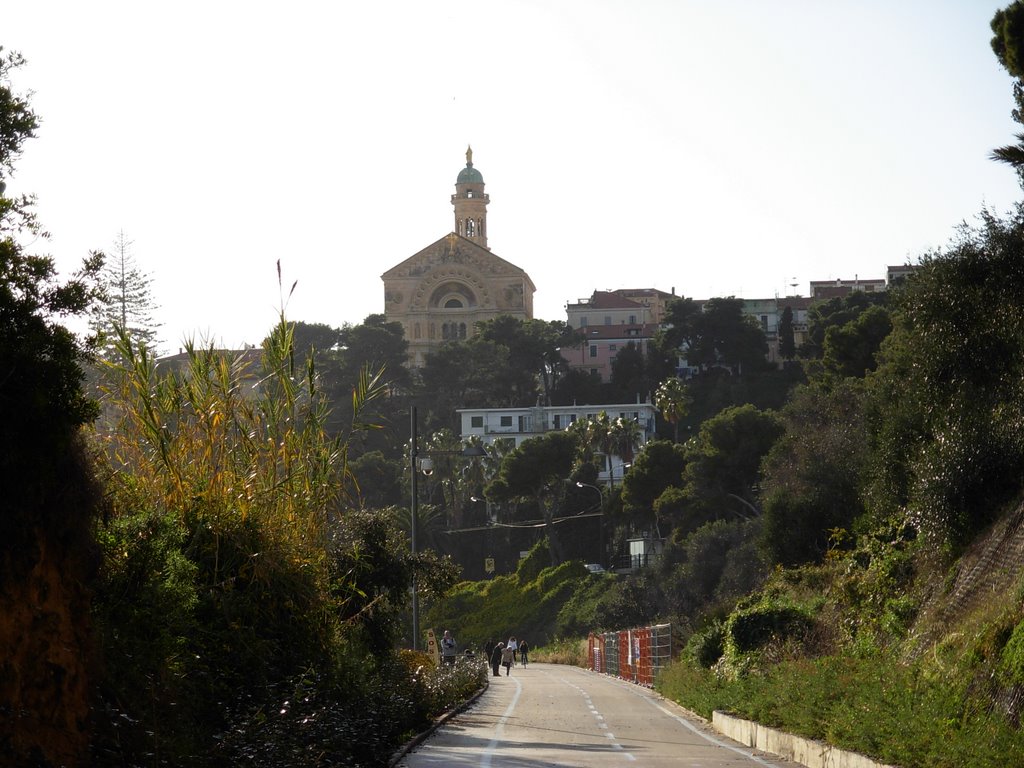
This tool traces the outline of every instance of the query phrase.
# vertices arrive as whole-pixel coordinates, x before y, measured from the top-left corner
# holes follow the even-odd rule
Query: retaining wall
[[[747,746],[773,754],[811,768],[898,768],[893,766],[880,763],[862,755],[837,748],[824,743],[797,736],[747,720],[737,718],[715,710],[712,720],[713,727],[724,735]]]

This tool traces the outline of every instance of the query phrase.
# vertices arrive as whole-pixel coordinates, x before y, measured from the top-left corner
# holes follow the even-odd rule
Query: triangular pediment
[[[385,281],[407,278],[424,278],[436,270],[447,270],[453,267],[462,267],[467,268],[487,277],[515,276],[525,279],[535,291],[532,281],[524,270],[494,254],[489,250],[466,238],[454,233],[450,233],[396,265],[381,275],[381,279]]]

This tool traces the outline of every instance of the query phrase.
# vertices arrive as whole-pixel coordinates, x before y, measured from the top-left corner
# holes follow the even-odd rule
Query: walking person
[[[518,642],[518,650],[521,663],[524,668],[527,666],[528,660],[529,644],[525,639]]]
[[[492,668],[493,676],[500,676],[499,668],[502,661],[504,648],[503,643],[498,642],[494,647],[490,657],[490,663]]]
[[[506,645],[502,650],[501,661],[502,665],[506,668],[506,676],[510,676],[510,670],[514,663],[514,652],[512,648]]]
[[[516,658],[517,644],[516,638],[513,636],[511,636],[506,644],[506,647],[511,649],[513,666],[515,665]]]

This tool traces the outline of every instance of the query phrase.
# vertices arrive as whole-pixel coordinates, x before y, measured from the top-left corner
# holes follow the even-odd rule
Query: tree
[[[614,402],[633,402],[637,397],[644,398],[648,397],[653,387],[647,358],[640,346],[631,341],[618,351],[611,363],[611,384],[614,391]]]
[[[654,402],[664,419],[673,425],[673,439],[677,444],[679,440],[679,423],[687,414],[692,403],[692,398],[688,392],[686,387],[680,379],[673,377],[663,381],[656,391]]]
[[[1016,108],[1012,110],[1012,117],[1019,124],[1024,125],[1024,2],[1017,0],[1006,8],[997,11],[992,20],[990,25],[994,35],[991,41],[992,49],[1000,63],[1014,79],[1013,94]],[[992,154],[993,159],[1011,165],[1017,172],[1020,179],[1024,182],[1024,133],[1015,135],[1019,143],[995,149]]]
[[[401,503],[404,485],[402,475],[403,469],[400,463],[386,458],[382,451],[368,451],[350,461],[349,468],[356,482],[359,497],[366,508],[381,509]]]
[[[427,489],[427,497],[431,503],[440,503],[447,514],[447,523],[449,528],[460,528],[463,524],[463,514],[475,489],[471,487],[472,480],[465,471],[469,465],[462,455],[465,446],[457,434],[450,428],[440,428],[427,439],[423,454],[432,461],[432,470],[426,481]]]
[[[425,424],[428,431],[435,431],[443,427],[458,428],[456,409],[510,406],[515,402],[515,386],[504,374],[508,371],[508,347],[480,339],[472,339],[466,342],[447,342],[427,355],[425,364],[420,373],[422,385],[422,400],[427,404]]]
[[[608,474],[609,488],[614,487],[614,466],[613,457],[618,456],[625,463],[630,461],[642,435],[642,431],[635,420],[620,417],[612,418],[603,410],[591,418],[574,422],[567,431],[572,435],[577,445],[577,453],[580,464],[592,463],[595,452],[603,457],[604,467]]]
[[[786,432],[765,456],[762,495],[764,502],[764,524],[760,541],[771,562],[791,566],[817,561],[827,552],[835,529],[851,529],[864,510],[860,491],[868,471],[869,441],[865,425],[863,379],[844,379],[830,389],[819,386],[801,386],[781,413]]]
[[[634,419],[622,417],[618,417],[612,420],[609,432],[609,446],[611,453],[621,458],[624,465],[631,464],[636,448],[639,447],[642,436],[642,431],[638,422]],[[612,467],[611,462],[609,462],[609,483],[613,486]]]
[[[355,372],[367,366],[374,370],[383,369],[384,379],[392,393],[409,391],[412,386],[412,379],[407,366],[408,342],[405,338],[401,323],[387,320],[384,314],[375,313],[367,316],[361,324],[343,326],[339,335],[340,356],[344,378],[351,381]]]
[[[664,327],[659,333],[659,347],[666,351],[683,349],[687,350],[696,345],[696,324],[701,312],[700,306],[691,298],[680,297],[669,302],[665,312]]]
[[[534,500],[544,520],[552,565],[558,565],[565,559],[554,521],[555,515],[565,495],[567,482],[572,472],[577,454],[576,438],[571,434],[563,431],[554,431],[525,441],[505,457],[501,465],[497,478],[489,484],[485,492],[488,499],[499,502],[519,498],[528,498]]]
[[[597,404],[607,402],[605,395],[605,386],[598,373],[577,368],[571,368],[559,379],[552,396],[552,405]]]
[[[392,445],[401,441],[406,422],[394,417],[396,412],[407,407],[399,398],[412,389],[411,375],[406,367],[407,345],[400,322],[387,322],[382,314],[370,314],[360,325],[345,324],[341,329],[320,323],[315,324],[296,322],[293,328],[293,349],[296,364],[306,367],[312,362],[319,385],[328,395],[332,409],[326,425],[331,434],[340,435],[351,425],[353,393],[359,385],[364,370],[379,371],[386,394],[364,409],[366,421],[378,423],[382,428],[348,435],[363,450],[385,450],[389,455],[396,452]]]
[[[667,327],[658,340],[658,345],[663,352],[672,349],[681,349],[689,364],[706,370],[711,367],[726,367],[738,374],[766,367],[767,341],[764,332],[756,322],[743,313],[744,300],[731,297],[710,299],[700,309],[692,299],[678,299],[669,303],[666,314]]]
[[[88,659],[92,645],[88,631],[91,606],[90,582],[96,575],[92,526],[103,499],[79,428],[95,419],[97,408],[84,394],[82,365],[90,356],[90,347],[54,319],[86,313],[94,296],[102,260],[93,253],[70,281],[59,283],[52,258],[26,254],[20,241],[43,236],[31,209],[31,197],[5,197],[6,186],[0,179],[0,483],[4,496],[0,517],[0,647],[5,671],[0,689],[0,711],[10,714],[0,719],[0,760],[10,764],[86,764],[88,756],[91,686]],[[0,51],[0,170],[11,173],[25,141],[34,135],[38,121],[27,99],[11,90],[10,73],[24,62],[21,57]]]
[[[123,329],[129,338],[150,348],[155,348],[159,324],[155,321],[152,313],[156,308],[151,291],[152,277],[140,270],[132,251],[133,241],[128,240],[122,229],[113,243],[112,255],[104,257],[104,264],[101,276],[101,296],[94,308],[89,324],[91,330],[98,336],[103,356],[109,358],[114,353],[119,329]]]
[[[786,360],[792,360],[796,355],[796,351],[793,320],[793,312],[792,307],[787,305],[784,309],[779,322],[778,334],[779,342],[779,353],[782,358]]]
[[[762,459],[783,432],[782,423],[776,414],[759,410],[750,404],[726,409],[703,424],[698,436],[686,446],[686,462],[681,490],[670,487],[655,503],[659,516],[672,516],[674,523],[688,532],[711,520],[736,517],[749,519],[760,515],[758,487]]]
[[[808,311],[808,332],[805,340],[797,352],[803,359],[820,359],[824,356],[825,338],[830,328],[844,325],[857,319],[860,315],[872,306],[887,306],[890,297],[887,292],[882,292],[870,294],[863,291],[853,291],[845,296],[832,298],[812,305]]]
[[[822,366],[825,372],[834,376],[845,377],[862,377],[877,368],[877,355],[884,340],[892,330],[892,324],[889,312],[881,306],[871,306],[854,319],[842,326],[834,325],[828,328],[825,336]]]
[[[293,346],[295,354],[300,361],[305,361],[311,356],[316,356],[318,361],[323,359],[326,354],[334,350],[341,340],[341,330],[322,323],[313,323],[295,322],[293,330]]]
[[[636,519],[644,523],[655,523],[654,506],[657,499],[671,486],[681,487],[683,483],[683,474],[686,464],[686,452],[682,445],[664,440],[654,440],[646,444],[637,456],[629,473],[624,476],[622,487],[623,512],[631,518]]]
[[[765,572],[762,558],[756,548],[758,521],[736,520],[718,520],[704,525],[685,536],[673,537],[662,556],[659,582],[663,585],[666,601],[673,614],[689,621],[691,626],[701,626],[703,617],[721,606],[730,606],[757,587],[763,580]]]
[[[507,315],[477,323],[475,337],[504,346],[508,351],[508,368],[505,375],[513,383],[512,405],[533,405],[537,400],[539,383],[540,389],[539,393],[544,404],[550,404],[553,391],[568,367],[560,352],[561,347],[578,347],[583,341],[565,321],[523,320]]]
[[[943,252],[926,255],[897,296],[893,315],[895,328],[882,346],[882,365],[868,380],[871,392],[869,416],[873,431],[872,483],[865,495],[873,519],[884,518],[899,510],[908,510],[924,535],[943,545],[962,546],[999,511],[1000,505],[1020,492],[1024,463],[1024,448],[1019,425],[1024,422],[1024,316],[1020,311],[1020,298],[1024,293],[1024,207],[1020,204],[1004,221],[982,210],[979,225],[962,227],[955,242]]]
[[[570,426],[570,433],[575,436],[582,450],[581,457],[584,463],[596,454],[601,454],[604,467],[608,472],[610,480],[612,461],[612,421],[606,412],[602,410],[594,417],[577,421]]]
[[[0,113],[4,119],[0,123],[0,168],[6,171],[8,176],[13,173],[16,160],[20,157],[24,142],[33,137],[38,126],[38,119],[27,98],[15,93],[11,90],[10,73],[24,64],[24,57],[14,52],[4,53],[4,49],[0,46]],[[7,214],[19,202],[8,198],[3,198],[5,202],[3,218],[8,225]],[[0,189],[0,196],[5,192],[6,186]]]

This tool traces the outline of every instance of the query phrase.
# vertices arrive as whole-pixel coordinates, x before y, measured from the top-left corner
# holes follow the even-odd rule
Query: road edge
[[[417,734],[391,754],[387,764],[388,768],[392,768],[411,751],[418,746],[438,728],[456,715],[464,711],[479,699],[488,689],[491,684],[489,678],[482,687],[468,699],[439,716],[424,730]]]

